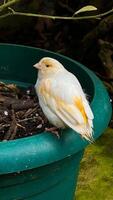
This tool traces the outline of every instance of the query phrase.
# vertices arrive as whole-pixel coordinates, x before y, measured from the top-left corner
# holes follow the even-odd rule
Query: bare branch
[[[8,8],[8,7],[13,5],[14,4],[18,3],[18,2],[22,0],[10,0],[12,1],[8,1],[7,4],[5,0],[4,2],[5,3],[0,6],[0,11],[2,11],[6,8]]]
[[[44,18],[51,19],[56,20],[54,19],[67,20],[82,20],[97,19],[101,19],[101,18],[106,16],[112,13],[113,13],[113,9],[110,10],[106,12],[99,14],[95,15],[83,16],[76,17],[60,16],[46,15],[40,14],[28,13],[18,12],[11,8],[10,7],[11,12],[0,16],[0,18],[4,18],[11,15],[23,16],[30,17],[35,17]],[[20,0],[16,0],[18,1]]]

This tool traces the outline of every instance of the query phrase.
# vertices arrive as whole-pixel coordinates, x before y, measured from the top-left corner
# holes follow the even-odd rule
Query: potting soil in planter
[[[28,136],[43,132],[46,129],[52,126],[48,121],[44,115],[40,107],[38,102],[38,98],[36,94],[33,86],[30,87],[25,89],[17,87],[15,84],[6,84],[2,82],[0,82],[0,141],[6,140],[10,140]]]

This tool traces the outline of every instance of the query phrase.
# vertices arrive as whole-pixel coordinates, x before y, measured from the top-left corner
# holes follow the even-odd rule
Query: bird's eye
[[[46,67],[49,67],[51,65],[46,65]]]

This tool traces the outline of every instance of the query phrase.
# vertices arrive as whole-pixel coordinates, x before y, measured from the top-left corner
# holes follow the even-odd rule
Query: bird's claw
[[[58,137],[58,140],[60,138],[59,131],[59,129],[55,127],[53,127],[47,128],[46,126],[45,131],[50,132],[54,134]]]

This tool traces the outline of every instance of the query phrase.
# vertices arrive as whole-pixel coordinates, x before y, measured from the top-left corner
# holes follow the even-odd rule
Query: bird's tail
[[[94,143],[93,132],[93,128],[91,131],[87,130],[83,130],[85,131],[81,133],[81,136],[91,143]]]
[[[81,125],[77,125],[76,128],[76,132],[81,133],[79,134],[83,137],[81,138],[84,138],[91,143],[95,142],[94,141],[93,134],[93,125],[91,120],[90,123],[85,124]]]

